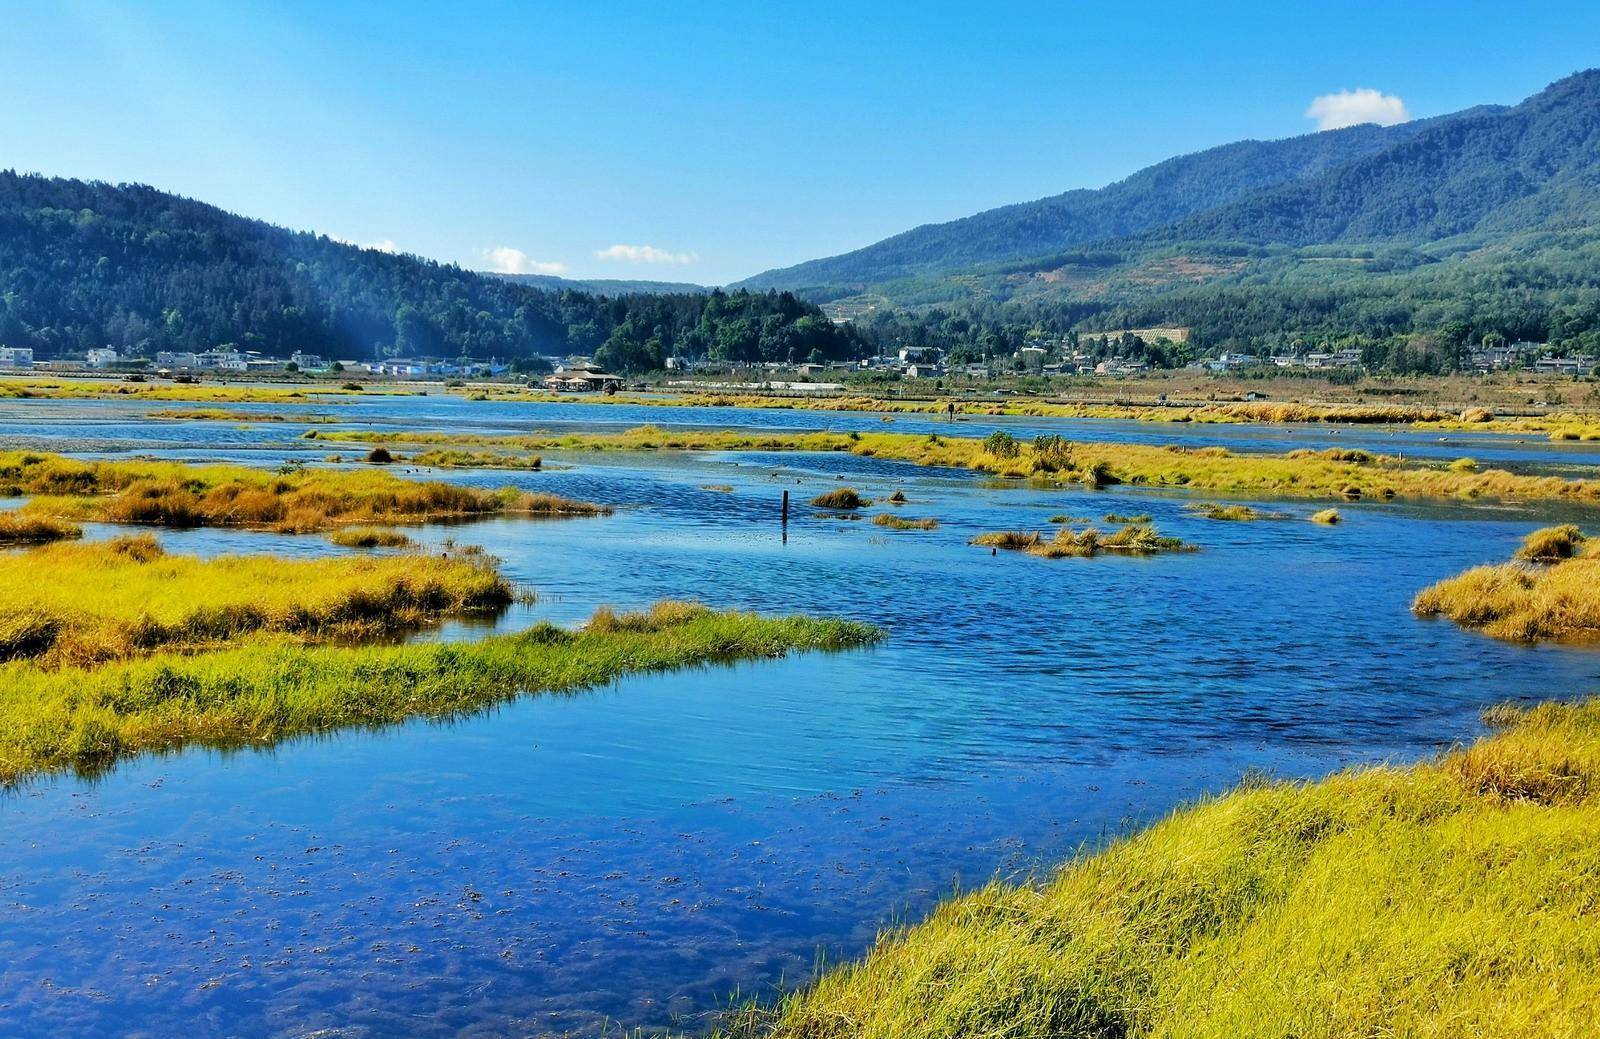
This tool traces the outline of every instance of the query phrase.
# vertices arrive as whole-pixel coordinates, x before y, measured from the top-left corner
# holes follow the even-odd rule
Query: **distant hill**
[[[916,275],[936,274],[975,265],[1026,258],[1144,231],[1280,185],[1315,177],[1351,160],[1383,152],[1452,117],[1384,127],[1365,125],[1274,141],[1244,141],[1170,159],[1101,189],[1071,191],[1044,199],[1002,207],[946,223],[925,225],[846,254],[761,273],[738,283],[736,287],[805,289],[822,286],[861,287]]]
[[[204,350],[227,344],[281,358],[299,349],[329,357],[362,359],[386,356],[501,357],[591,353],[626,371],[659,367],[664,357],[718,355],[750,360],[856,356],[863,347],[853,330],[837,328],[815,307],[782,293],[657,292],[650,295],[554,291],[415,257],[355,247],[317,234],[292,231],[142,185],[89,182],[0,171],[0,345],[31,347],[45,359],[109,344],[147,357],[157,350]]]
[[[489,272],[493,276],[548,291],[575,291],[605,296],[705,293],[710,291],[709,287],[693,283],[616,279],[570,279],[552,275],[530,274],[509,274]]]
[[[1464,237],[1486,242],[1520,232],[1585,228],[1600,224],[1600,69],[1563,79],[1514,108],[1475,111],[1427,127],[1386,149],[1171,223],[1142,237],[1147,243],[1222,240],[1265,245],[1304,246],[1331,243],[1394,243],[1422,246]]]

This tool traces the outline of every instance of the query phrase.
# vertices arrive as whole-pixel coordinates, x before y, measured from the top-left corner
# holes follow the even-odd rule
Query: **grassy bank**
[[[876,628],[850,622],[804,617],[770,618],[669,602],[642,614],[601,613],[589,627],[574,633],[548,625],[472,643],[363,647],[300,647],[260,645],[198,655],[166,654],[91,668],[48,669],[26,661],[0,665],[0,782],[9,783],[33,773],[66,768],[93,775],[126,755],[198,744],[215,747],[258,745],[294,735],[356,725],[379,725],[416,717],[442,718],[473,711],[522,693],[569,692],[602,685],[621,676],[737,659],[761,659],[801,650],[840,649],[868,644],[882,636]]]
[[[539,459],[542,452],[683,451],[845,452],[920,465],[962,468],[1049,485],[1076,483],[1093,487],[1121,484],[1181,488],[1223,494],[1352,500],[1366,498],[1559,500],[1600,505],[1600,481],[1516,474],[1502,470],[1419,464],[1357,450],[1294,451],[1286,454],[1234,453],[1218,446],[1204,448],[1068,441],[1056,436],[1021,442],[1001,433],[985,438],[887,433],[712,431],[641,427],[620,433],[505,436],[429,433],[378,433],[366,431],[309,431],[306,437],[339,442],[445,445],[478,457],[492,453],[499,467],[516,467],[519,458]]]
[[[389,390],[350,390],[334,384],[309,384],[302,386],[267,386],[220,383],[183,383],[139,382],[23,376],[19,377],[0,377],[0,399],[122,399],[206,403],[304,403],[309,400],[325,404],[339,403],[325,398],[376,392],[383,396],[403,391]]]
[[[1153,1037],[1333,1037],[1416,1036],[1577,1037],[1590,1035],[1600,995],[1600,943],[1593,878],[1600,874],[1600,706],[1590,703],[1497,714],[1507,730],[1466,750],[1406,769],[1382,768],[1340,774],[1319,782],[1255,784],[1185,810],[1097,854],[1080,857],[1040,884],[991,885],[946,903],[921,925],[884,934],[867,958],[833,971],[771,1012],[748,1010],[729,1026],[736,1037],[784,1039],[1031,1039],[1042,1036]]]
[[[418,554],[299,559],[270,556],[228,556],[206,559],[165,553],[153,538],[147,535],[86,544],[54,545],[0,557],[0,661],[28,657],[45,666],[93,663],[167,649],[193,651],[247,636],[285,634],[305,639],[351,638],[411,627],[446,614],[498,609],[513,601],[513,588],[482,560],[471,555],[442,556]]]
[[[29,452],[0,452],[0,495],[35,495],[23,513],[69,520],[176,526],[241,526],[289,532],[307,532],[360,523],[414,523],[513,514],[548,516],[590,516],[610,513],[607,507],[543,494],[531,494],[508,488],[492,491],[437,482],[418,481],[375,470],[301,470],[284,474],[233,465],[197,466],[141,459],[83,460]]]
[[[1576,526],[1567,525],[1534,531],[1525,540],[1512,562],[1477,567],[1424,589],[1414,600],[1413,609],[1419,616],[1441,616],[1496,638],[1518,641],[1536,641],[1544,639],[1593,639],[1600,636],[1600,541],[1585,537]]]
[[[489,399],[547,403],[676,407],[714,407],[892,414],[947,415],[952,405],[956,415],[967,417],[1036,417],[1206,424],[1294,423],[1299,424],[1404,425],[1414,428],[1542,436],[1554,440],[1600,440],[1600,415],[1555,409],[1543,415],[1499,416],[1488,408],[1364,401],[1288,401],[1160,402],[1148,388],[1145,402],[1110,403],[1021,397],[1002,400],[970,400],[959,398],[904,400],[858,395],[775,396],[770,394],[685,392],[654,395],[619,394],[608,397],[574,397],[531,391],[502,391],[491,394]]]

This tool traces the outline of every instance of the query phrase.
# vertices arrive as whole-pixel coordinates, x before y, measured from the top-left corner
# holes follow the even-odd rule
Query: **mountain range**
[[[1353,274],[1385,275],[1442,264],[1461,266],[1464,278],[1478,266],[1588,249],[1600,219],[1600,69],[1565,78],[1514,107],[1488,106],[1390,127],[1364,125],[1276,141],[1245,141],[1167,160],[1102,189],[1080,190],[917,228],[851,252],[756,275],[739,286],[792,289],[818,301],[861,295],[901,304],[1053,299],[1142,308],[1153,317],[1169,317],[1153,301],[1167,294],[1217,287],[1325,282],[1330,262],[1346,266],[1332,279],[1350,287]]]

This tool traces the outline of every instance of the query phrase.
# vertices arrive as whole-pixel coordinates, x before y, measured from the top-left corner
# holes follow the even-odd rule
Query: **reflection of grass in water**
[[[134,753],[198,744],[220,747],[254,744],[343,726],[388,724],[412,717],[450,717],[526,693],[573,691],[602,685],[621,676],[733,659],[761,659],[807,649],[839,649],[871,643],[882,636],[878,629],[852,622],[804,617],[768,618],[746,613],[720,613],[692,604],[666,603],[642,614],[599,613],[590,627],[573,633],[544,623],[526,632],[468,643],[357,647],[257,645],[198,655],[168,653],[90,668],[47,669],[24,661],[0,666],[0,781],[10,782],[31,773],[67,768],[91,775]]]
[[[1587,537],[1574,525],[1538,529],[1527,536],[1511,563],[1476,567],[1424,589],[1413,602],[1413,610],[1420,616],[1442,616],[1497,638],[1518,641],[1569,638],[1591,639],[1600,634],[1600,554],[1595,549],[1600,543]]]
[[[944,903],[922,924],[885,932],[865,959],[827,972],[816,984],[769,1010],[751,1006],[731,1016],[727,1028],[741,1039],[856,1039],[1061,1036],[1350,1037],[1376,1034],[1539,1037],[1588,1035],[1600,997],[1600,944],[1595,941],[1593,877],[1600,872],[1600,703],[1492,712],[1503,731],[1466,749],[1411,767],[1344,772],[1313,784],[1249,778],[1231,794],[1189,808],[1033,883],[992,883]]]
[[[440,555],[341,556],[327,559],[294,559],[262,555],[203,558],[166,554],[153,536],[145,535],[84,544],[58,545],[0,557],[0,660],[30,657],[47,666],[90,663],[170,649],[197,649],[244,637],[274,634],[319,639],[346,638],[411,627],[449,613],[500,609],[512,601],[513,589],[485,559],[471,553]]]
[[[1600,503],[1600,481],[1517,474],[1493,469],[1466,471],[1416,463],[1359,450],[1292,451],[1286,454],[1236,454],[1220,447],[1078,442],[1044,436],[1031,443],[1005,439],[883,433],[670,430],[646,426],[619,433],[559,433],[511,436],[435,433],[380,433],[353,430],[309,431],[304,436],[315,439],[489,448],[510,452],[571,451],[664,451],[835,452],[928,466],[962,468],[1049,486],[1076,484],[1092,487],[1126,485],[1305,498],[1502,498]]]
[[[301,533],[356,523],[409,523],[500,515],[589,516],[609,513],[607,507],[546,494],[529,494],[510,488],[492,491],[437,482],[416,481],[373,470],[299,470],[278,474],[236,465],[195,466],[150,460],[85,461],[38,453],[0,452],[0,494],[37,496],[23,511],[68,519],[174,526],[246,526]]]

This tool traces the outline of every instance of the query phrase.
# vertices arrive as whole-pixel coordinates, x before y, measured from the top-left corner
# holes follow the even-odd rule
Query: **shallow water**
[[[302,1035],[333,1027],[350,1036],[531,1035],[626,1025],[703,1027],[707,1010],[805,978],[818,960],[859,954],[882,924],[917,916],[956,885],[1028,872],[1235,781],[1246,768],[1304,777],[1357,763],[1412,759],[1478,733],[1477,710],[1491,702],[1592,692],[1600,664],[1593,651],[1508,646],[1409,614],[1409,598],[1436,578],[1506,555],[1532,525],[1582,513],[1517,508],[1342,504],[1347,523],[1331,529],[1305,522],[1311,503],[1274,503],[1293,519],[1225,524],[1188,515],[1178,495],[991,487],[971,475],[839,455],[574,456],[573,468],[537,473],[438,472],[441,478],[551,490],[620,505],[613,518],[542,522],[501,520],[422,532],[484,545],[540,597],[500,623],[577,622],[597,606],[691,596],[717,606],[839,614],[884,624],[892,635],[880,648],[623,680],[589,695],[531,698],[451,724],[416,723],[227,754],[200,750],[130,761],[96,783],[55,776],[0,799],[0,1035]],[[254,461],[321,456],[293,424],[153,423],[125,402],[0,403],[0,441]],[[373,400],[315,410],[397,428],[506,430],[663,424],[915,429],[925,422],[822,413],[475,403],[432,397]],[[967,547],[980,530],[1044,527],[1053,513],[1092,517],[1140,511],[1204,551],[1147,559],[1043,560]],[[1185,440],[1264,450],[1387,441],[1384,431],[1005,420],[960,430],[1068,431],[1098,439]],[[905,489],[904,515],[939,517],[935,532],[902,532],[820,515],[802,504],[844,476],[870,497]],[[336,552],[324,539],[204,530],[163,534],[173,550]],[[1469,453],[1532,467],[1592,463],[1593,447],[1496,440]],[[453,624],[423,637],[480,638],[484,625]],[[784,488],[798,505],[785,539],[776,517]]]

